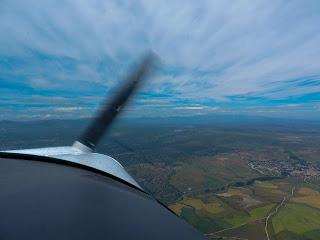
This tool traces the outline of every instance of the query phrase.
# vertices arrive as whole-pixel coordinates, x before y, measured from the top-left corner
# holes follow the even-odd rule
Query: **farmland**
[[[237,119],[233,121],[218,119],[197,119],[197,121],[188,119],[176,119],[164,122],[158,122],[149,120],[120,123],[114,127],[98,148],[99,152],[107,154],[117,159],[144,189],[172,209],[176,214],[212,239],[269,239],[275,240],[294,239],[320,239],[320,214],[320,127],[319,123],[282,120],[250,119]],[[19,123],[13,122],[1,122],[0,127],[1,149],[9,149],[66,145],[70,145],[79,134],[87,122],[76,120],[74,121],[51,121]]]
[[[302,186],[298,187],[296,194],[299,196],[302,192],[306,196],[310,196],[310,202],[304,199],[304,204],[297,203],[295,192],[292,196],[289,190],[292,182],[280,181],[274,181],[272,182],[256,183],[250,187],[240,188],[231,188],[224,192],[213,194],[202,195],[201,198],[208,201],[205,205],[197,199],[182,200],[169,206],[180,216],[204,232],[209,237],[213,239],[225,238],[242,237],[248,239],[266,239],[266,231],[274,238],[271,239],[290,239],[294,237],[298,239],[316,239],[319,237],[320,215],[320,209],[313,207],[313,196],[320,193]],[[268,215],[270,215],[269,224],[266,230],[265,227]],[[217,211],[211,211],[206,206],[214,206]],[[264,198],[267,193],[269,198]],[[286,201],[279,201],[286,198]]]

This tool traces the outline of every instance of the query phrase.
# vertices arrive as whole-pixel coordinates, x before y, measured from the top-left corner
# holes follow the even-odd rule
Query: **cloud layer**
[[[99,0],[85,1],[27,1],[3,0],[0,9],[0,85],[3,90],[0,99],[0,103],[5,112],[11,109],[33,112],[35,106],[42,109],[43,114],[51,108],[70,109],[56,114],[83,110],[97,107],[94,97],[100,97],[109,92],[137,57],[146,49],[151,49],[157,53],[162,61],[162,67],[151,82],[144,89],[135,105],[135,109],[148,108],[152,112],[161,113],[161,106],[187,112],[216,111],[236,111],[240,108],[270,108],[275,105],[300,104],[299,108],[318,108],[320,97],[320,33],[319,29],[320,17],[320,4],[318,0],[296,1],[269,1],[265,0],[249,1],[151,1],[147,0],[133,1],[103,1]],[[50,103],[43,104],[42,99],[52,98]],[[86,103],[80,97],[92,97]],[[147,106],[142,100],[155,102]],[[54,100],[59,97],[65,99],[64,102]],[[71,97],[77,100],[70,102]],[[20,102],[27,98],[28,102]],[[156,101],[166,101],[157,104]]]

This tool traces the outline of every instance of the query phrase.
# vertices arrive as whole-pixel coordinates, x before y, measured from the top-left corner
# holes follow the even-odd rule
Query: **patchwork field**
[[[266,230],[271,239],[320,239],[320,216],[319,199],[320,193],[309,184],[298,184],[297,180],[291,179],[286,180],[282,180],[261,182],[257,181],[253,184],[249,186],[236,188],[231,187],[224,191],[216,193],[209,193],[191,197],[191,196],[186,197],[169,206],[175,213],[183,218],[188,222],[201,230],[209,237],[213,239],[232,239],[236,238],[251,239],[267,239]],[[266,221],[268,221],[268,227],[266,228]],[[268,194],[268,198],[264,197]]]
[[[206,212],[210,214],[215,214],[223,211],[221,204],[215,202],[209,203],[204,203],[201,199],[191,198],[187,198],[175,204],[170,205],[170,208],[179,215],[180,215],[183,208],[192,208],[198,211],[202,211]]]
[[[269,234],[270,240],[320,240],[319,214],[320,208],[320,126],[319,122],[296,121],[278,119],[274,120],[256,117],[227,116],[223,117],[216,116],[208,117],[202,116],[192,119],[139,119],[120,123],[112,129],[98,147],[97,151],[111,156],[118,160],[145,190],[171,208],[175,213],[212,239],[242,239],[265,240]],[[21,149],[25,148],[69,145],[80,135],[88,120],[20,122],[0,122],[0,149]]]
[[[305,187],[301,187],[303,188],[300,188],[296,195],[298,195],[290,200],[292,201],[292,202],[304,204],[311,206],[311,207],[320,208],[320,193],[310,188]]]

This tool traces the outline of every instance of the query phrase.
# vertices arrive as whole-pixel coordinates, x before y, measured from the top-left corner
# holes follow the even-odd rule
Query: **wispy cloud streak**
[[[21,97],[35,96],[52,97],[62,97],[101,96],[110,91],[137,56],[146,49],[153,49],[162,59],[162,67],[157,74],[155,79],[144,88],[143,92],[148,94],[145,100],[180,102],[183,109],[185,101],[192,106],[196,104],[206,107],[220,107],[226,103],[229,108],[253,104],[266,106],[285,101],[294,105],[298,101],[309,104],[320,100],[320,34],[319,30],[320,14],[320,3],[316,0],[300,1],[268,0],[248,1],[220,1],[216,0],[198,1],[160,1],[138,0],[104,1],[98,0],[62,1],[27,1],[3,0],[0,10],[0,86],[5,90],[2,95],[8,99],[15,94]],[[67,107],[78,107],[79,102]]]

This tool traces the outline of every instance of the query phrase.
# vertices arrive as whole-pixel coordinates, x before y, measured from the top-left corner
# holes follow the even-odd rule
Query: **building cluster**
[[[302,162],[290,161],[293,160],[289,158],[285,160],[274,159],[268,160],[251,160],[248,164],[249,167],[257,172],[262,175],[271,176],[292,176],[300,178],[305,181],[320,180],[320,164],[315,164],[307,162]]]

